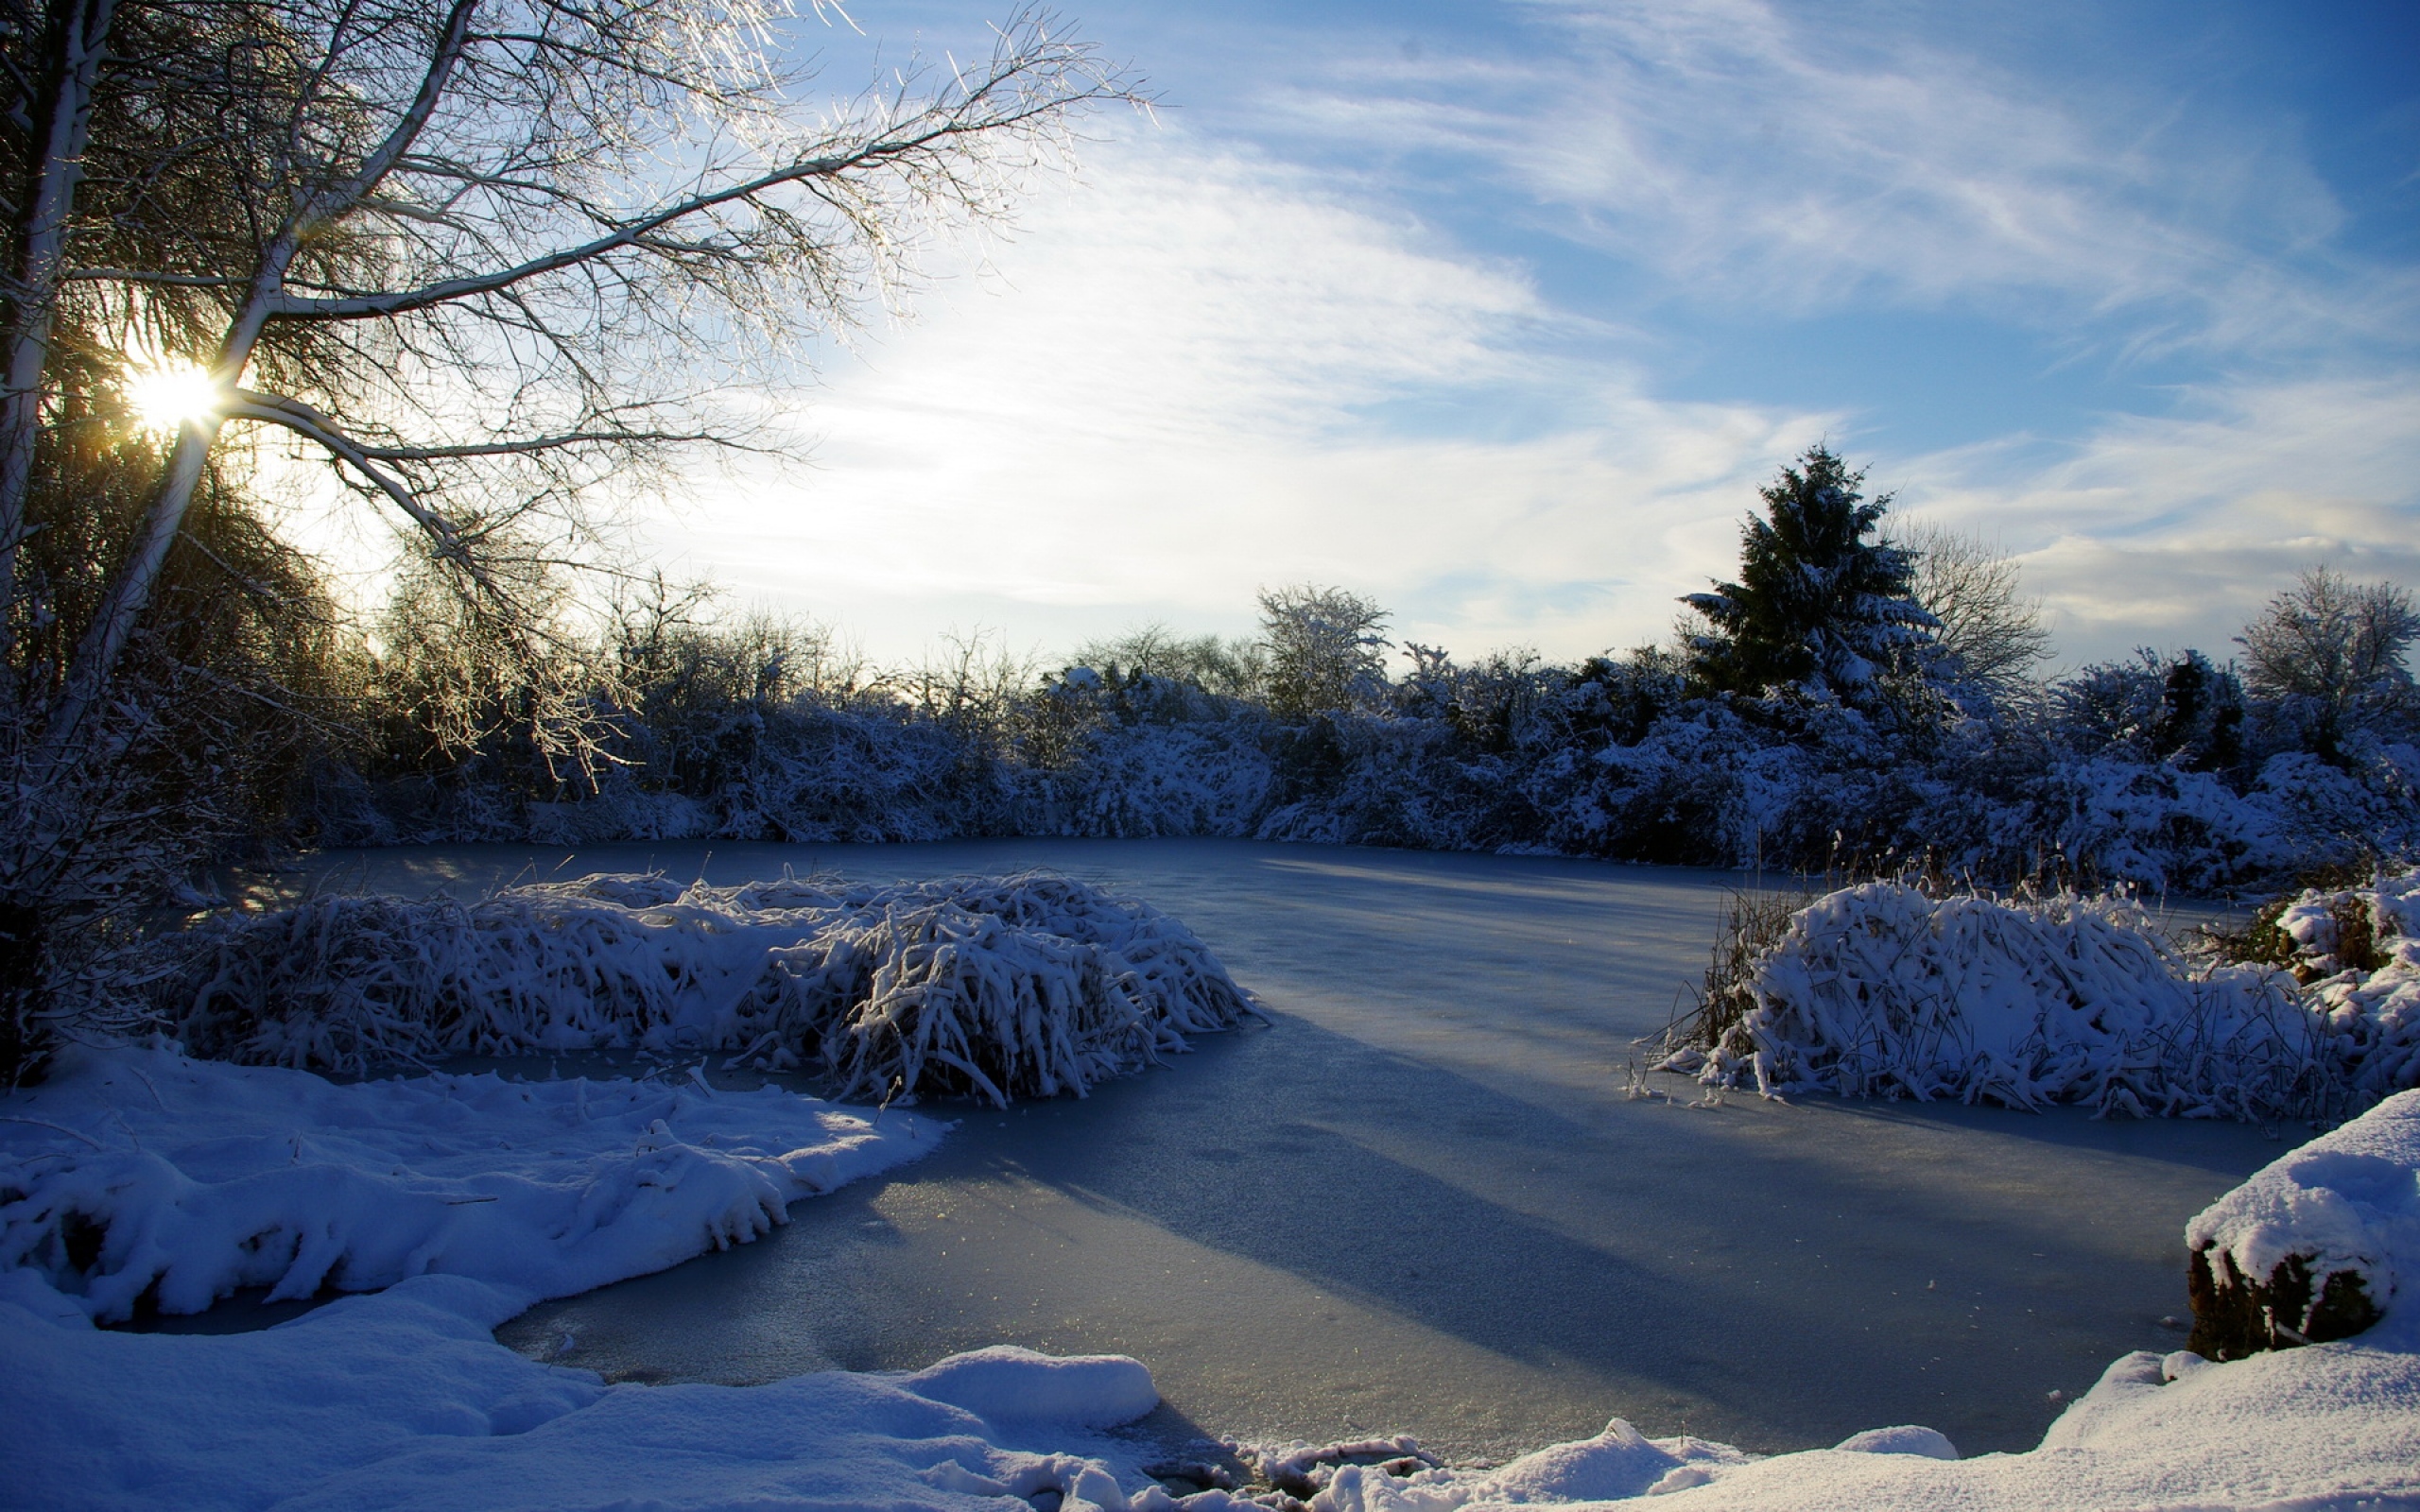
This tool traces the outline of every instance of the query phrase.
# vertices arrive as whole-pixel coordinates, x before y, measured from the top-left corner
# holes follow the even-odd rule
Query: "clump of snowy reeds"
[[[2011,900],[1876,881],[1830,892],[1795,910],[1770,943],[1736,947],[1720,991],[1709,990],[1698,1016],[1667,1033],[1662,1069],[1697,1073],[1708,1086],[1754,1085],[1766,1095],[1797,1091],[1988,1102],[2021,1108],[2080,1102],[2104,1113],[2264,1119],[2336,1112],[2344,1093],[2344,1071],[2290,978],[2262,968],[2222,964],[2197,969],[2130,898],[2065,894]]]
[[[726,1051],[731,1062],[820,1074],[837,1097],[880,1099],[938,1091],[992,1100],[1074,1092],[1185,1048],[1185,1035],[1228,1029],[1255,1012],[1252,1000],[1185,925],[1154,908],[1058,875],[1032,873],[873,885],[796,877],[727,888],[680,885],[659,875],[610,875],[508,889],[478,903],[332,893],[274,912],[221,918],[168,941],[151,1002],[195,1055],[355,1074],[458,1056],[632,1048],[666,1055]]]
[[[1739,889],[1729,893],[1694,1011],[1668,1030],[1667,1051],[1713,1048],[1757,1005],[1753,989],[1760,961],[1786,936],[1794,915],[1816,896],[1809,891],[1783,892]]]

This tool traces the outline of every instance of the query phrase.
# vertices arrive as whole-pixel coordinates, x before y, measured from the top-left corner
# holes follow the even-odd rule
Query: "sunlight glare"
[[[172,433],[189,421],[212,419],[223,398],[210,371],[182,358],[169,357],[138,364],[131,369],[127,388],[127,399],[139,423],[147,429]]]

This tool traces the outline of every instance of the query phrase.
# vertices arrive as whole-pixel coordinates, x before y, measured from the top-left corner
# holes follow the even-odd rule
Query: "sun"
[[[212,419],[225,398],[209,370],[182,358],[169,357],[139,363],[131,369],[126,391],[128,402],[138,422],[147,429],[173,433],[189,421]]]

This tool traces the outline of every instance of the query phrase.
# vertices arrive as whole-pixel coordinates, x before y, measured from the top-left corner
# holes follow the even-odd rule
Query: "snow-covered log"
[[[2405,1091],[2269,1165],[2198,1215],[2188,1226],[2189,1286],[2196,1322],[2190,1348],[2210,1359],[2236,1359],[2266,1349],[2344,1338],[2371,1328],[2420,1280],[2420,1091]]]
[[[198,1056],[354,1073],[457,1056],[636,1048],[665,1055],[716,1052],[763,1069],[821,1073],[838,1097],[879,1100],[925,1092],[964,1093],[994,1101],[1074,1092],[1185,1048],[1185,1036],[1232,1027],[1255,1011],[1252,1000],[1185,925],[1154,908],[1061,876],[1035,872],[877,885],[793,877],[727,888],[680,885],[660,875],[610,875],[508,889],[481,902],[329,894],[281,911],[219,919],[173,940],[152,997],[160,1014]]]

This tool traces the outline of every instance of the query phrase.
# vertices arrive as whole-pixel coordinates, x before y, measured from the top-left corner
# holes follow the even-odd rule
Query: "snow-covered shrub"
[[[451,1056],[635,1047],[664,1054],[723,1052],[769,1069],[806,1069],[827,1077],[838,1096],[876,1098],[936,1091],[1007,1100],[1076,1091],[1184,1048],[1186,1035],[1230,1028],[1253,1012],[1251,999],[1184,924],[1153,908],[1060,876],[1032,873],[878,885],[794,878],[731,888],[683,887],[661,876],[611,876],[512,888],[476,904],[335,893],[277,912],[220,919],[162,944],[168,960],[152,992],[160,1014],[199,1056],[352,1072]]]
[[[2366,1102],[2420,1084],[2420,869],[2377,879],[2365,887],[2311,888],[2265,907],[2240,934],[2220,936],[2221,954],[2263,958],[2290,969],[2300,983],[2328,1056],[2357,1098]]]
[[[2420,749],[2410,745],[2383,743],[2361,731],[2346,741],[2338,765],[2304,752],[2283,752],[2265,763],[2249,799],[2273,815],[2300,867],[2363,861],[2373,856],[2420,852]]]
[[[2319,1108],[2331,1088],[2317,1025],[2281,974],[2239,965],[2195,971],[2139,907],[2125,898],[2062,896],[2010,902],[1965,892],[1939,898],[1905,884],[1874,882],[1826,894],[1792,916],[1783,936],[1754,960],[1742,1005],[1675,1031],[1664,1068],[1697,1073],[1709,1086],[1751,1083],[1767,1094],[1797,1091],[1987,1101],[2018,1108],[2081,1102],[2103,1112],[2259,1118]]]
[[[2420,1286],[2420,1091],[2405,1091],[2270,1164],[2194,1218],[2188,1226],[2189,1286],[2197,1321],[2190,1347],[2209,1359],[2227,1360],[2272,1349],[2344,1338],[2369,1328]]]
[[[2278,836],[2273,816],[2238,797],[2215,775],[2176,766],[2095,757],[2056,763],[2031,785],[2032,833],[2070,866],[2095,878],[2164,889],[2208,891],[2274,871],[2292,854]]]

